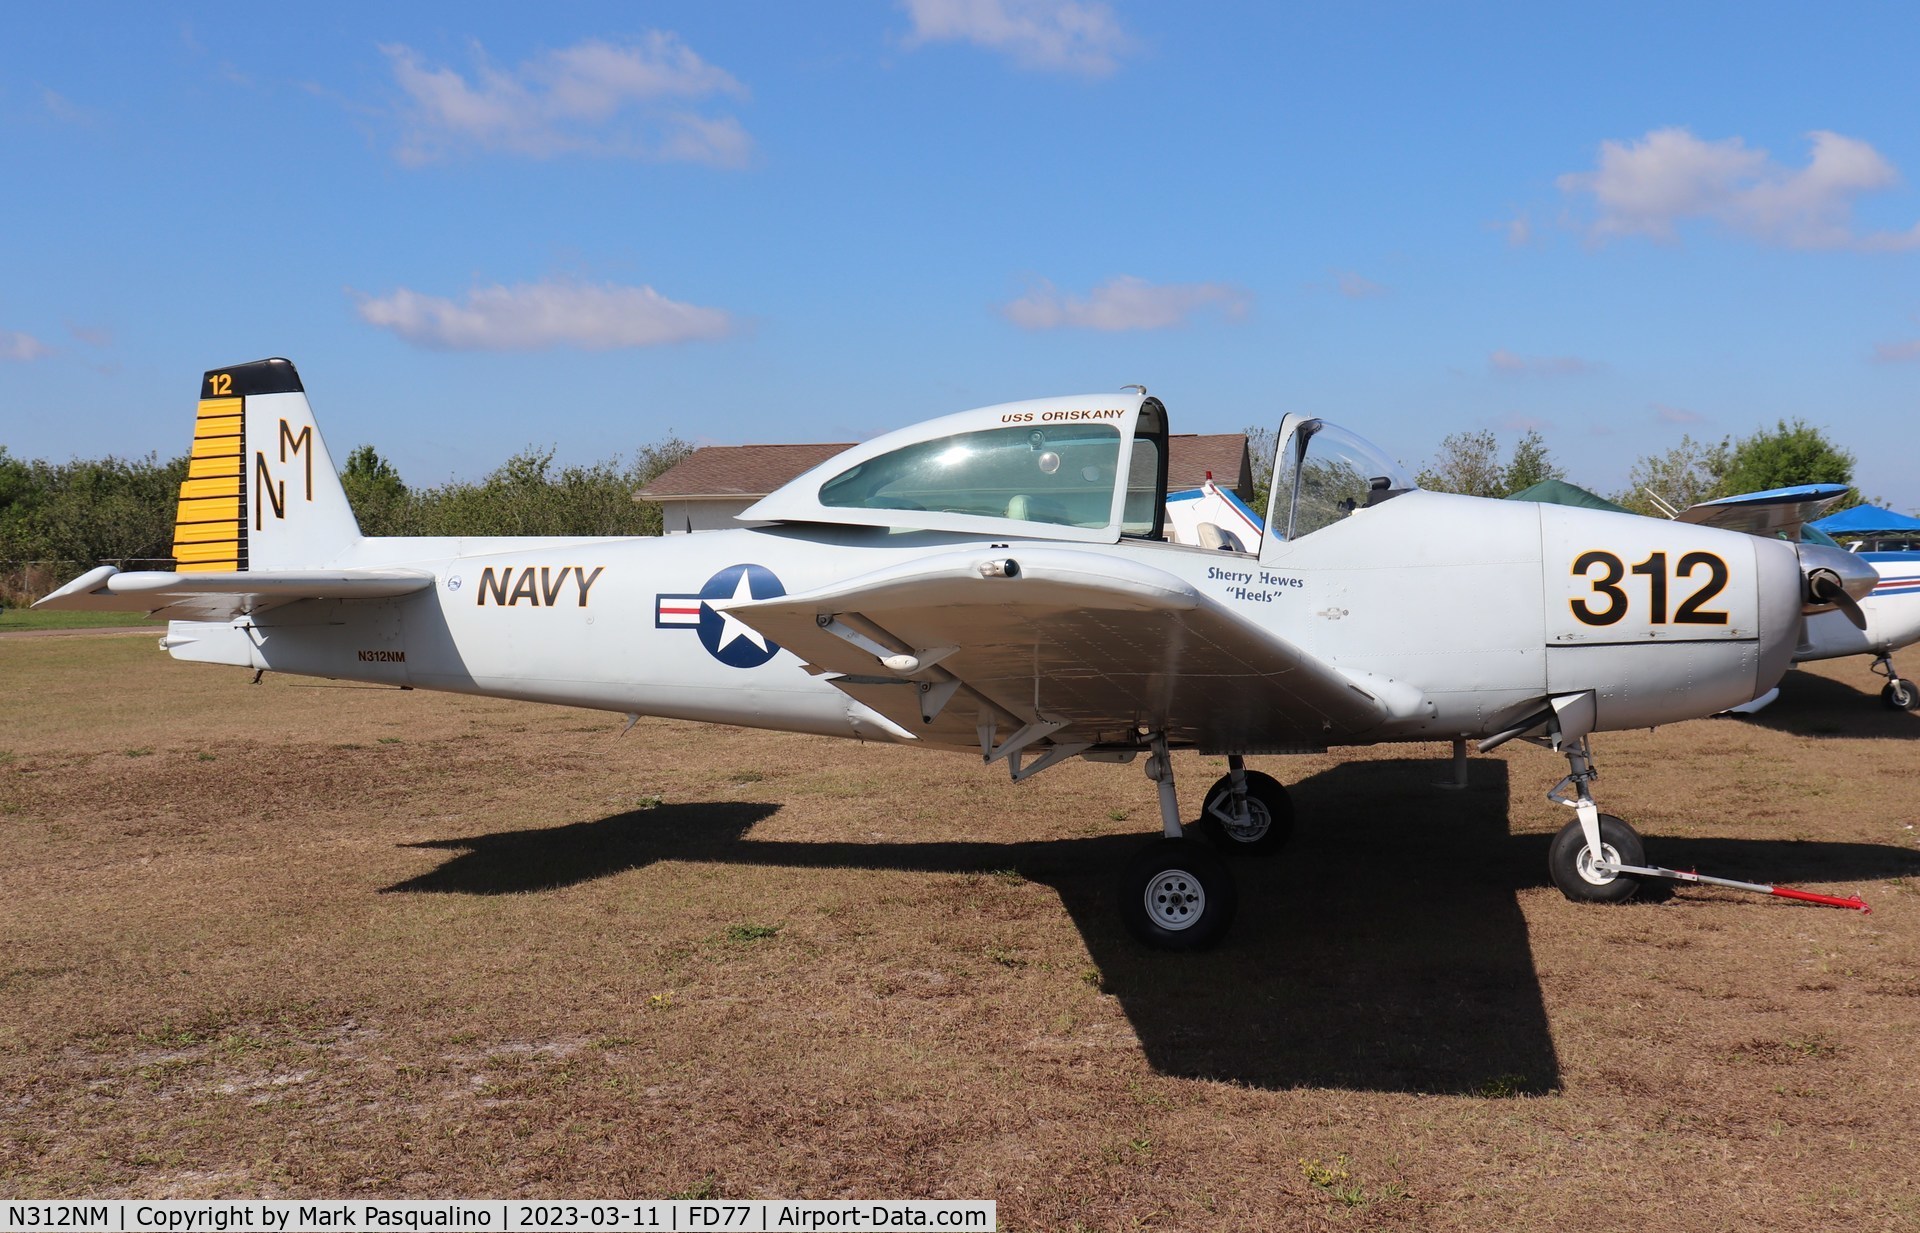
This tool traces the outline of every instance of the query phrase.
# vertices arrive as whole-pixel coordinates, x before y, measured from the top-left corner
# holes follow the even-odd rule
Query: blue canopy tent
[[[1819,520],[1810,525],[1831,536],[1904,536],[1920,535],[1920,519],[1870,505],[1863,504]]]

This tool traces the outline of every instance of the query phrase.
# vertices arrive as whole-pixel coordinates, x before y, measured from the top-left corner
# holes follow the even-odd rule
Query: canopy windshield
[[[1286,539],[1296,539],[1340,520],[1358,510],[1415,487],[1414,482],[1388,453],[1348,430],[1320,419],[1298,422],[1289,440],[1282,443],[1274,477],[1275,530],[1284,529]]]
[[[1014,426],[968,432],[917,442],[861,463],[821,485],[820,502],[827,507],[886,510],[925,510],[1080,527],[1105,527],[1110,521],[1120,458],[1121,433],[1115,426],[1097,423],[1040,427]]]

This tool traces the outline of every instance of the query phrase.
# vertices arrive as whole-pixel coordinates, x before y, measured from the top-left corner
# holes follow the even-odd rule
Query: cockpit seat
[[[1017,494],[1010,498],[1006,510],[1006,517],[1014,520],[1048,523],[1058,525],[1071,525],[1072,519],[1064,504],[1056,499]]]
[[[1194,525],[1199,546],[1208,549],[1244,552],[1245,548],[1237,538],[1216,524],[1202,521]]]

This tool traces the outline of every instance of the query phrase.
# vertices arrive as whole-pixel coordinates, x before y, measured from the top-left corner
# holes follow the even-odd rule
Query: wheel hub
[[[1144,895],[1145,908],[1149,919],[1162,928],[1173,931],[1183,930],[1192,926],[1200,919],[1206,904],[1205,891],[1199,879],[1187,871],[1179,869],[1169,869],[1156,874],[1147,884]]]
[[[1620,875],[1612,870],[1602,870],[1597,867],[1591,846],[1581,849],[1576,866],[1579,876],[1590,885],[1603,886],[1613,883]],[[1620,862],[1619,853],[1613,845],[1602,843],[1601,848],[1601,861],[1610,866],[1617,866]]]
[[[1245,801],[1245,809],[1243,814],[1236,816],[1232,813],[1230,797],[1220,803],[1215,816],[1225,816],[1222,826],[1229,838],[1240,843],[1255,843],[1262,839],[1272,826],[1272,815],[1263,803],[1249,795]]]
[[[1227,824],[1226,829],[1234,840],[1247,843],[1256,842],[1265,836],[1271,826],[1271,815],[1264,805],[1250,798],[1246,803],[1246,810],[1244,815]]]

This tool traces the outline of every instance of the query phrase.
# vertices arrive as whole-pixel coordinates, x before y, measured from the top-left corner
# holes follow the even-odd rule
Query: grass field
[[[40,630],[57,630],[148,626],[158,632],[162,632],[162,623],[154,622],[149,626],[144,613],[109,612],[38,611],[22,607],[0,607],[0,633]]]
[[[1242,913],[1224,948],[1193,958],[1143,952],[1123,935],[1111,903],[1113,872],[1158,823],[1141,769],[1070,764],[1020,786],[964,757],[677,723],[511,704],[180,666],[134,636],[0,640],[0,1195],[983,1197],[1010,1229],[1912,1229],[1920,1226],[1920,811],[1913,789],[1920,718],[1882,709],[1862,660],[1800,673],[1762,716],[1598,737],[1601,803],[1643,829],[1655,861],[1867,897],[1871,916],[1687,887],[1663,903],[1581,908],[1545,885],[1545,843],[1569,815],[1542,799],[1565,763],[1529,746],[1474,759],[1468,792],[1437,791],[1445,750],[1428,745],[1254,761],[1292,786],[1300,819],[1294,844],[1274,862],[1239,866]],[[1193,814],[1219,762],[1180,756],[1182,799]]]

